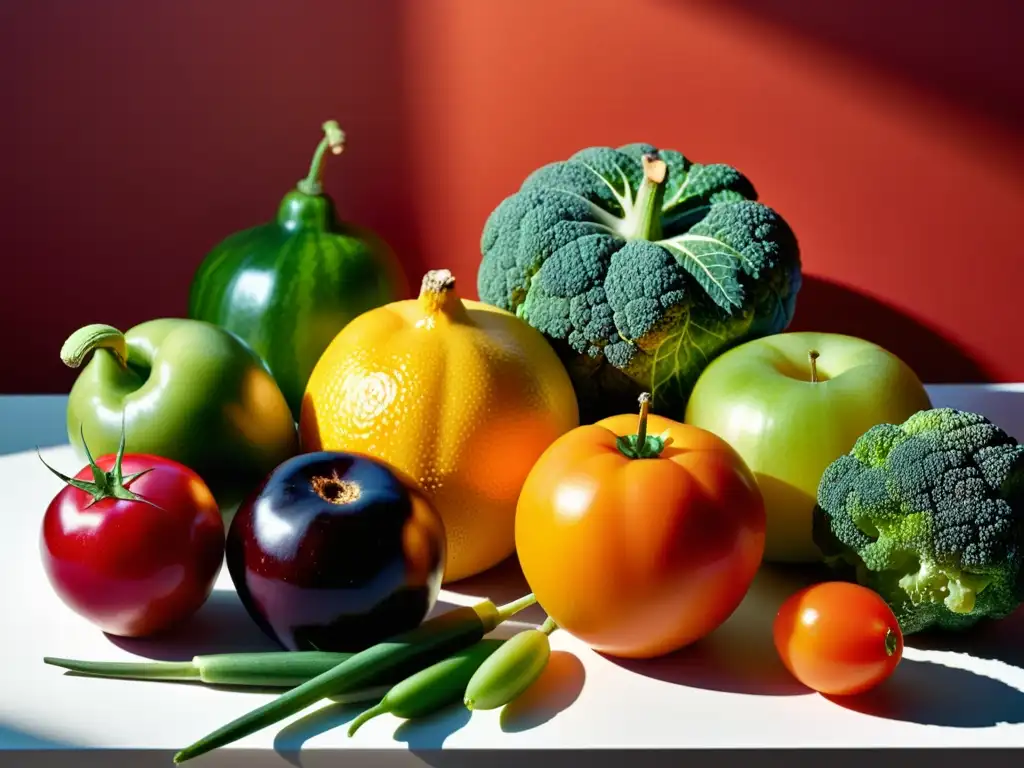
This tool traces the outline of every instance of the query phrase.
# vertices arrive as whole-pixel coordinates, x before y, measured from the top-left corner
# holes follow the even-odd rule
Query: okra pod
[[[496,652],[490,655],[475,672],[465,688],[464,704],[468,710],[487,710],[501,707],[517,698],[538,678],[546,667],[550,657],[549,634],[558,627],[549,616],[540,628],[523,631],[512,637]]]
[[[387,713],[406,719],[423,717],[462,699],[468,682],[480,665],[506,641],[486,638],[473,645],[420,671],[398,683],[385,694],[379,703],[363,712],[351,724],[347,734],[351,737],[366,722],[376,716]]]
[[[457,608],[424,622],[414,629],[391,638],[353,655],[333,668],[282,694],[271,701],[212,732],[176,754],[173,762],[180,763],[232,742],[299,712],[319,700],[364,687],[372,679],[397,668],[415,664],[421,669],[479,641],[502,622],[536,602],[534,595],[530,594],[500,608],[488,599],[472,607]]]

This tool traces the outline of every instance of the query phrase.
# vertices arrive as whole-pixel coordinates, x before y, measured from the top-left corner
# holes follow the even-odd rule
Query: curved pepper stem
[[[83,364],[90,353],[98,349],[106,349],[112,352],[123,368],[127,365],[127,344],[124,334],[112,326],[103,324],[92,324],[81,328],[69,336],[62,347],[60,355],[63,362],[71,368],[78,368]]]
[[[337,122],[332,119],[323,123],[324,138],[320,141],[314,153],[307,176],[297,183],[297,189],[304,194],[313,196],[322,194],[322,167],[324,156],[328,149],[335,155],[341,154],[344,148],[345,140],[345,134],[340,128]]]

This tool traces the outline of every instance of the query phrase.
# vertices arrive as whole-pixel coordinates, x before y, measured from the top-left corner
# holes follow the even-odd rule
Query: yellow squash
[[[419,298],[391,303],[358,316],[337,335],[315,366],[307,386],[299,421],[303,449],[351,451],[376,456],[417,480],[430,495],[445,524],[447,539],[446,583],[483,572],[514,553],[514,514],[522,484],[539,455],[557,438],[579,424],[578,405],[571,382],[561,362],[542,334],[510,313],[476,301],[459,299],[451,272],[437,269],[424,277]]]

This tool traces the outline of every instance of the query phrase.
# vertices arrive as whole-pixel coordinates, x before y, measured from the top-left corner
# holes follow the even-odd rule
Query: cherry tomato
[[[167,629],[192,615],[208,598],[223,562],[225,526],[211,491],[194,471],[174,461],[150,455],[126,455],[99,457],[71,479],[51,469],[68,484],[50,501],[43,520],[40,545],[43,565],[51,586],[66,605],[109,634],[140,638]]]
[[[726,620],[743,600],[761,563],[765,538],[765,507],[753,474],[730,445],[708,431],[647,413],[643,398],[640,416],[616,416],[568,432],[550,446],[529,473],[518,502],[515,525],[517,551],[523,572],[539,603],[559,626],[601,653],[624,658],[647,658],[669,653],[704,637]]]
[[[854,583],[835,581],[812,585],[790,596],[778,611],[773,628],[774,642],[782,662],[794,677],[809,688],[827,695],[851,695],[867,691],[890,677],[901,660],[904,646],[901,629],[892,610],[876,592]]]

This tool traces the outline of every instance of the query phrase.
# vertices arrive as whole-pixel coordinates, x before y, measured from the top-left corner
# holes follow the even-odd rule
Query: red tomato
[[[738,454],[724,441],[705,430],[646,413],[643,405],[641,419],[623,414],[577,428],[555,441],[533,467],[520,494],[515,522],[516,544],[522,570],[539,603],[558,625],[601,653],[624,658],[647,658],[669,653],[704,637],[726,620],[743,600],[761,563],[765,537],[765,509],[755,478]],[[618,438],[645,431],[650,454],[639,459],[624,453]],[[666,446],[650,438],[657,434],[672,441]]]
[[[56,495],[47,508],[42,526],[41,551],[44,568],[53,588],[66,605],[109,634],[136,637],[149,635],[171,627],[192,615],[208,598],[223,561],[225,527],[217,505],[208,487],[194,471],[176,462],[151,455],[126,455],[123,459],[124,488],[144,500],[117,498],[110,494],[118,487],[115,469],[116,457],[110,454],[95,461],[106,492],[93,504],[93,494],[69,484]],[[94,470],[88,465],[75,476],[76,481],[95,482]],[[145,471],[135,479],[128,476]]]
[[[794,677],[809,688],[830,695],[851,695],[864,692],[878,685],[891,675],[901,660],[904,645],[902,632],[895,615],[885,601],[874,591],[852,582],[822,582],[801,590],[789,597],[778,612],[773,629],[775,646],[783,663]]]

